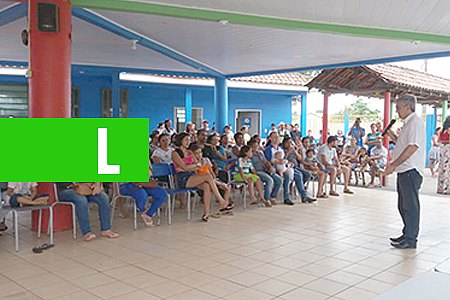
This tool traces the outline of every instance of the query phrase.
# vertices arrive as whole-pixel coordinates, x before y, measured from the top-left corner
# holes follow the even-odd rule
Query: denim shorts
[[[176,173],[176,179],[177,187],[180,188],[186,188],[187,182],[189,178],[193,175],[195,175],[195,172],[178,172],[180,173]]]

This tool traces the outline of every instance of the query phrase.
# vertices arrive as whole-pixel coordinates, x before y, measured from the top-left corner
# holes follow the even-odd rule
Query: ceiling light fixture
[[[223,26],[227,26],[225,25],[229,24],[229,21],[224,19],[222,20],[220,20],[217,22]]]
[[[139,41],[135,39],[130,41],[132,42],[131,48],[132,50],[136,50],[137,49],[137,45]]]

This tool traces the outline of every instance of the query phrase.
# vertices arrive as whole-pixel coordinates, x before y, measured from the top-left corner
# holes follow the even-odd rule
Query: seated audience
[[[197,138],[195,127],[195,123],[191,122],[189,122],[186,124],[186,128],[185,131],[190,137],[190,142],[192,143],[196,142]]]
[[[219,169],[225,169],[225,168],[227,164],[227,154],[224,147],[219,144],[220,137],[216,134],[211,134],[207,139],[206,144],[207,142],[208,146],[207,145],[208,151],[205,151],[206,149],[204,149],[203,154],[203,156],[209,158],[213,164],[213,168],[214,170]]]
[[[159,136],[159,142],[160,146],[155,149],[152,154],[151,158],[154,163],[171,163],[172,161],[172,153],[173,149],[170,144],[170,137],[166,134],[164,133]]]
[[[382,145],[382,138],[380,137],[377,141],[377,142],[376,146],[372,149],[370,157],[371,163],[371,180],[368,186],[369,187],[373,187],[374,185],[374,181],[376,174],[381,175],[384,171],[386,167],[387,161],[388,150]]]
[[[164,128],[163,133],[165,133],[171,137],[172,135],[177,133],[174,128],[170,127],[172,126],[172,123],[170,119],[166,119],[164,122]]]
[[[256,204],[260,202],[264,203],[267,208],[272,206],[270,201],[266,201],[263,196],[263,188],[262,183],[255,170],[253,164],[251,160],[252,155],[252,151],[250,147],[246,145],[241,148],[237,162],[236,166],[238,173],[234,177],[235,181],[240,182],[246,182],[248,187],[249,195],[251,200],[251,204]],[[258,194],[258,199],[255,194],[254,187],[256,187]]]
[[[339,196],[335,189],[336,176],[342,173],[344,174],[344,188],[343,192],[349,194],[354,194],[348,187],[349,182],[350,178],[350,168],[346,166],[340,164],[337,154],[336,149],[337,144],[337,140],[336,136],[331,136],[327,138],[327,143],[321,146],[318,151],[317,159],[320,164],[330,173],[330,190],[329,195],[334,196]],[[325,195],[323,194],[318,197],[322,197]]]
[[[224,128],[224,134],[226,135],[227,139],[228,145],[233,146],[234,146],[235,142],[234,138],[234,134],[232,130],[230,125],[226,125]]]
[[[284,159],[284,152],[283,150],[279,150],[275,152],[274,162],[276,171],[280,176],[284,176],[285,172],[289,177],[289,180],[292,181],[294,177],[294,173],[293,166],[287,161],[289,160]]]
[[[119,237],[119,234],[111,230],[111,228],[109,198],[104,191],[102,183],[98,182],[74,182],[69,188],[61,192],[59,197],[60,201],[74,203],[79,224],[81,230],[85,241],[90,241],[96,238],[96,235],[91,231],[89,219],[89,210],[88,203],[95,203],[98,205],[101,233],[100,233],[102,237],[113,238]]]
[[[251,139],[251,135],[249,133],[249,127],[245,125],[241,127],[240,131],[243,135],[244,143],[246,146],[247,144],[250,140]]]
[[[283,178],[278,175],[269,161],[265,158],[264,153],[260,148],[257,140],[252,138],[250,141],[248,146],[252,149],[252,162],[255,169],[256,173],[264,184],[264,198],[266,201],[270,201],[272,205],[276,205],[276,201],[277,195],[281,187],[283,180]]]
[[[210,174],[206,174],[200,175],[195,173],[201,168],[201,163],[196,161],[193,153],[189,149],[189,135],[185,133],[181,133],[177,138],[176,144],[180,148],[178,148],[172,152],[172,160],[175,166],[176,172],[176,177],[178,188],[198,188],[203,191],[204,211],[201,221],[208,222],[209,218],[209,212],[212,195],[213,194],[219,202],[221,208],[226,208],[228,205],[220,193],[214,180]],[[216,213],[210,216],[212,217],[219,218],[221,213]]]
[[[49,194],[37,194],[37,188],[38,184],[35,182],[8,182],[6,194],[10,197],[10,203],[11,207],[34,206],[38,206],[47,205],[49,198]]]
[[[316,201],[316,199],[307,195],[304,185],[311,178],[311,174],[300,165],[304,162],[301,152],[296,151],[293,144],[291,137],[286,137],[283,142],[283,147],[286,159],[293,165],[294,174],[293,178],[296,186],[301,198],[301,203],[311,203]],[[289,184],[286,184],[287,180],[285,177],[283,188],[289,192]]]
[[[153,217],[156,212],[163,204],[168,198],[166,191],[160,186],[159,186],[157,181],[150,178],[148,182],[144,182],[132,183],[133,182],[122,183],[120,186],[120,194],[125,196],[129,196],[133,197],[136,203],[136,206],[141,214],[141,217],[147,227],[154,227]],[[125,216],[125,209],[123,200],[119,200],[119,206],[122,216]],[[151,205],[149,209],[146,209],[146,205],[148,197],[152,197]],[[150,174],[151,172],[151,166],[150,168]]]
[[[219,210],[220,214],[226,214],[231,215],[234,207],[234,203],[231,203],[230,198],[230,189],[228,185],[216,179],[216,175],[213,170],[213,166],[209,158],[202,156],[202,151],[197,144],[190,144],[189,150],[193,152],[196,161],[200,163],[200,167],[196,172],[196,174],[201,175],[209,174],[215,179],[214,181],[218,189],[223,192],[223,197],[225,201],[226,207]]]

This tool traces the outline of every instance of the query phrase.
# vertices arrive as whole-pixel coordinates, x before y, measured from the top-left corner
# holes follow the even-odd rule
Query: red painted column
[[[384,92],[384,115],[383,126],[385,129],[388,125],[390,121],[391,100],[391,94],[389,91],[385,91],[387,92]],[[383,146],[387,149],[389,154],[389,138],[386,134],[383,141]],[[386,187],[387,181],[387,177],[383,176],[382,179],[382,185]],[[388,163],[389,165],[389,161],[388,159]]]
[[[329,93],[325,92],[324,94],[323,109],[323,117],[322,136],[322,144],[325,144],[327,140],[328,136],[327,134],[328,132],[328,105]]]
[[[71,91],[71,2],[67,0],[29,0],[29,52],[30,56],[29,69],[29,116],[32,118],[68,118],[72,115],[70,111]],[[53,3],[58,6],[59,24],[59,32],[40,32],[38,28],[38,2]],[[71,210],[65,206],[57,206],[54,213],[54,230],[66,230],[71,228]],[[52,183],[39,183],[39,193],[47,193],[52,195],[51,201],[54,201]],[[48,223],[48,212],[45,212],[42,230],[46,232]],[[34,213],[32,219],[33,230],[37,229],[37,213]]]
[[[384,128],[386,128],[390,121],[390,117],[391,101],[391,94],[389,91],[385,91],[387,92],[384,92],[384,117],[383,124]],[[384,147],[386,147],[386,149],[389,149],[389,137],[386,135],[384,138],[383,143]]]

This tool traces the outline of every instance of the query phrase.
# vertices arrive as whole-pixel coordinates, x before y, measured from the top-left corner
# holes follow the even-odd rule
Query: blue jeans
[[[76,213],[80,228],[83,234],[84,235],[92,231],[91,230],[89,220],[89,214],[88,203],[95,202],[98,206],[99,214],[101,231],[106,231],[111,229],[109,198],[107,194],[103,192],[97,195],[87,196],[83,196],[78,194],[72,189],[68,189],[60,192],[60,200],[64,202],[70,202],[75,204]]]
[[[145,213],[149,216],[152,217],[161,205],[167,200],[168,196],[166,192],[162,187],[158,186],[155,188],[140,188],[136,186],[132,183],[128,183],[120,185],[120,193],[125,196],[130,196],[134,198],[136,202],[136,205],[140,212],[145,211],[148,197],[152,197],[153,199],[150,209]]]
[[[304,173],[301,169],[297,168],[294,168],[294,181],[298,191],[302,199],[306,198],[307,196],[304,186],[305,180],[303,174]],[[307,173],[308,178],[310,177],[309,173]]]
[[[276,173],[274,173],[271,175],[263,171],[260,171],[256,173],[260,178],[263,183],[265,183],[264,190],[264,198],[265,200],[269,200],[272,198],[276,198],[279,191],[281,187],[283,179]]]
[[[417,170],[413,169],[402,173],[397,173],[398,209],[402,219],[404,226],[402,231],[406,241],[414,244],[417,242],[417,238],[419,231],[420,213],[419,190],[423,181],[423,177],[419,174]]]

